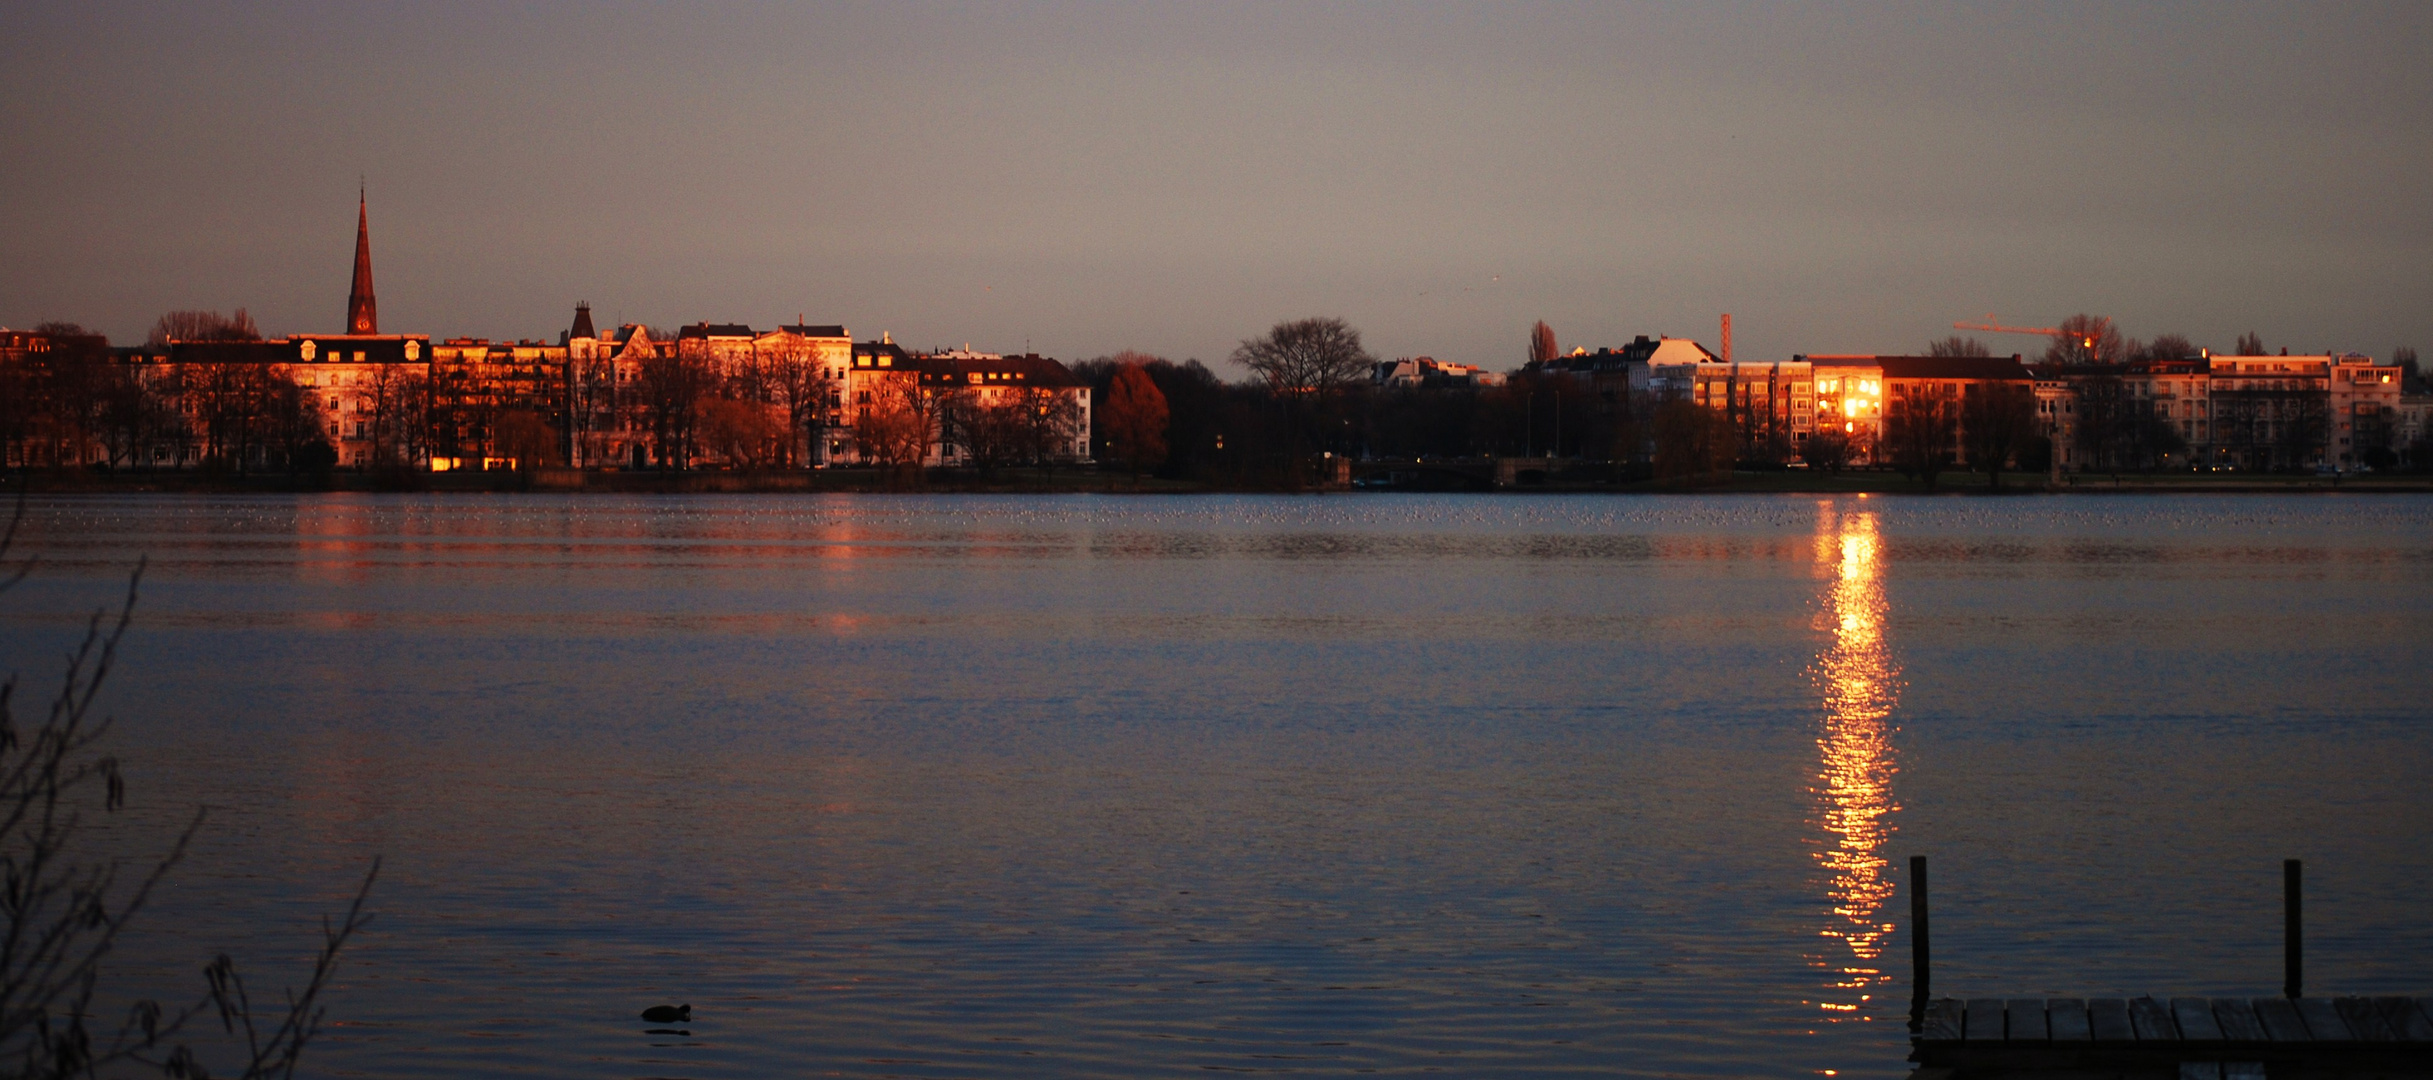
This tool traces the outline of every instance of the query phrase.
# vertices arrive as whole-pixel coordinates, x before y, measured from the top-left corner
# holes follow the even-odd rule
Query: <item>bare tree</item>
[[[289,382],[262,363],[237,361],[188,364],[183,386],[202,436],[204,460],[241,473],[264,458],[264,450],[276,436],[273,420],[282,382]]]
[[[1974,358],[1990,357],[1992,353],[1986,343],[1975,337],[1952,335],[1930,343],[1926,355],[1933,357]]]
[[[291,472],[318,471],[336,463],[336,450],[323,435],[324,413],[317,393],[294,382],[292,378],[274,379],[265,395],[266,411],[266,443],[277,449],[284,466]]]
[[[1962,429],[1971,467],[1985,470],[1990,489],[2001,489],[2001,472],[2035,435],[2034,393],[2031,384],[1991,381],[1971,386],[1963,401]]]
[[[2319,392],[2286,394],[2279,401],[2271,431],[2276,459],[2285,467],[2294,469],[2303,468],[2310,457],[2322,450],[2326,443],[2331,421],[2328,395]]]
[[[2237,340],[2234,355],[2255,356],[2267,355],[2266,346],[2258,333],[2250,331],[2240,335]]]
[[[1672,401],[1657,408],[1653,426],[1655,446],[1654,467],[1658,479],[1676,482],[1694,482],[1728,476],[1735,447],[1735,432],[1731,421],[1721,412],[1687,401]]]
[[[2201,355],[2203,350],[2182,334],[2166,333],[2158,336],[2138,348],[2130,350],[2133,358],[2152,361],[2191,359]]]
[[[772,344],[763,358],[763,369],[772,398],[784,407],[787,418],[783,460],[789,466],[796,464],[795,454],[797,445],[816,440],[816,431],[830,392],[830,384],[825,371],[807,341],[790,335]],[[805,456],[800,464],[807,467],[817,458],[815,452]]]
[[[1826,429],[1813,432],[1801,445],[1801,458],[1812,469],[1819,469],[1835,475],[1846,466],[1851,456],[1851,440],[1841,431]]]
[[[175,341],[247,341],[260,340],[261,334],[246,309],[240,307],[231,315],[224,316],[215,311],[197,310],[183,310],[167,312],[157,318],[146,343],[153,347],[164,347]]]
[[[101,413],[101,421],[112,464],[144,465],[143,450],[173,439],[182,433],[182,419],[155,388],[146,384],[144,371],[138,365],[114,364],[109,366]]]
[[[1558,347],[1555,335],[1550,326],[1541,320],[1535,323],[1529,335],[1527,359],[1533,363],[1542,364],[1552,361],[1558,354]]]
[[[528,475],[538,469],[562,464],[559,433],[544,415],[535,410],[518,408],[501,410],[493,424],[493,443],[497,456],[510,459],[517,471]]]
[[[1072,389],[1029,384],[1013,389],[1011,396],[1018,408],[1023,425],[1024,449],[1033,465],[1044,465],[1056,459],[1067,457],[1074,442],[1084,434],[1080,431],[1082,414],[1077,398]]]
[[[879,466],[906,472],[918,469],[927,456],[938,402],[923,391],[909,371],[889,378],[874,380],[878,385],[864,392],[872,399],[860,404],[853,431],[861,457]]]
[[[2076,418],[2074,438],[2080,461],[2086,465],[2117,469],[2131,456],[2138,411],[2126,385],[2118,378],[2104,375],[2072,380]],[[2226,432],[2231,425],[2222,424]]]
[[[2067,365],[2112,364],[2121,362],[2125,357],[2124,342],[2118,330],[2107,317],[2088,314],[2077,314],[2064,319],[2057,327],[2057,334],[2043,355],[2043,361],[2048,364]]]
[[[759,469],[782,461],[790,440],[784,425],[775,419],[767,404],[722,397],[706,400],[701,407],[700,438],[706,449],[724,459],[730,466],[745,469]]]
[[[1958,433],[1959,404],[1950,388],[1940,384],[1903,385],[1890,401],[1886,419],[1886,437],[1895,466],[1933,489],[1940,472],[1951,465],[1951,447]]]
[[[1366,376],[1375,362],[1362,346],[1359,333],[1340,318],[1312,318],[1276,324],[1264,337],[1242,341],[1231,357],[1252,370],[1280,395],[1322,396],[1351,385]]]
[[[357,399],[369,425],[368,435],[372,444],[372,464],[379,467],[412,466],[424,445],[430,414],[430,388],[427,378],[404,365],[378,364],[362,368],[361,392]],[[479,419],[484,456],[488,456],[496,419],[485,407]],[[481,394],[477,396],[486,404],[489,395]]]
[[[1316,447],[1348,431],[1349,417],[1339,427],[1327,413],[1351,388],[1365,381],[1376,360],[1362,346],[1359,333],[1340,318],[1313,318],[1276,324],[1265,336],[1240,342],[1231,359],[1248,367],[1264,381],[1272,399],[1281,406],[1287,440],[1283,459],[1289,474],[1300,481],[1316,463],[1313,452]]]
[[[985,477],[993,477],[998,470],[1027,459],[1030,446],[1030,428],[1021,398],[1006,390],[984,390],[965,386],[945,395],[937,401],[942,442],[959,450],[965,460]]]
[[[675,348],[664,348],[640,361],[635,379],[634,404],[643,428],[651,433],[661,467],[683,468],[689,466],[702,400],[709,395],[713,382],[707,361]]]

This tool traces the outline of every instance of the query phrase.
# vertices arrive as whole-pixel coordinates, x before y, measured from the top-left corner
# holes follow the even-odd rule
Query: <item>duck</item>
[[[690,1004],[673,1006],[661,1005],[648,1008],[641,1013],[641,1018],[647,1022],[658,1023],[690,1022]]]

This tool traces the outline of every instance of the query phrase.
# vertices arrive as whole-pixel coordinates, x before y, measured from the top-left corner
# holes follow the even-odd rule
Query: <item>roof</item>
[[[796,324],[798,325],[779,325],[779,330],[805,337],[845,338],[850,336],[842,324],[826,325]]]
[[[2017,355],[2006,357],[1950,357],[1862,355],[1812,355],[1803,358],[1815,366],[1878,366],[1886,379],[1930,379],[1953,380],[2030,381],[2033,377]]]
[[[925,380],[968,383],[972,374],[1001,376],[1004,380],[1031,386],[1063,388],[1085,385],[1062,364],[1054,359],[1031,354],[986,358],[972,358],[914,354],[907,355],[899,352],[896,368],[918,372]],[[883,349],[894,349],[893,345],[879,345]]]
[[[701,322],[683,327],[679,332],[679,338],[688,339],[715,337],[749,337],[756,336],[754,331],[746,324],[712,324]]]
[[[568,336],[572,338],[596,338],[597,336],[591,316],[591,310],[587,302],[579,302],[576,308],[576,315]]]
[[[885,356],[891,359],[891,366],[900,366],[901,362],[906,360],[912,355],[900,346],[888,341],[866,341],[855,343],[853,351],[858,363],[860,358]]]
[[[252,341],[172,341],[168,356],[174,363],[325,363],[362,361],[372,363],[420,363],[429,360],[428,339],[422,335],[379,335],[302,334],[276,339]]]

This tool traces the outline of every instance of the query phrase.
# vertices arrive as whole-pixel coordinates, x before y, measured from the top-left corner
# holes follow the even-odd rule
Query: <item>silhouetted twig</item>
[[[248,1056],[230,1076],[250,1078],[289,1077],[325,1014],[320,1003],[343,945],[371,919],[364,907],[379,869],[376,859],[340,923],[323,922],[323,947],[302,993],[291,992],[275,1021],[258,1021],[233,961],[221,954],[205,970],[207,989],[201,1001],[172,1013],[150,998],[134,1003],[123,1026],[103,1043],[86,1026],[105,961],[122,932],[184,855],[206,819],[199,811],[141,879],[122,887],[118,860],[80,853],[82,811],[97,802],[105,814],[125,805],[125,784],[117,759],[94,751],[112,723],[93,709],[131,623],[146,566],[139,562],[114,620],[107,611],[94,613],[39,727],[20,733],[13,710],[19,681],[13,673],[0,683],[0,1077],[96,1077],[105,1069],[156,1069],[168,1076],[201,1080],[211,1075],[191,1048],[172,1041],[192,1019],[214,1011],[229,1035],[242,1030]],[[0,566],[7,564],[27,509],[22,492],[5,533],[0,533]],[[0,571],[0,593],[25,579],[31,559]]]

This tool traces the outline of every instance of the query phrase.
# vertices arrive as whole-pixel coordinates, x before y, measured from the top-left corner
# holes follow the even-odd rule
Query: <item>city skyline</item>
[[[2433,339],[2424,265],[2433,251],[2432,138],[2412,116],[2427,91],[2433,17],[2399,6],[2315,12],[2047,8],[1991,12],[1880,8],[1723,12],[1263,7],[1240,17],[1098,8],[725,10],[706,18],[651,9],[510,7],[439,21],[421,10],[259,9],[204,17],[170,9],[34,6],[6,17],[22,54],[0,77],[24,108],[0,121],[16,154],[0,182],[13,254],[0,278],[0,323],[69,319],[131,342],[164,310],[249,308],[267,333],[339,330],[346,195],[369,183],[388,327],[499,339],[553,336],[577,298],[613,322],[835,320],[861,336],[1086,358],[1131,348],[1218,366],[1236,343],[1280,319],[1339,314],[1380,353],[1517,368],[1529,323],[1545,318],[1568,351],[1662,333],[1714,343],[1716,316],[1732,311],[1740,356],[1913,351],[1962,320],[2042,326],[2081,310],[2110,316],[2134,337],[2176,332],[2220,349],[2251,329],[2276,348],[2374,354]],[[2032,338],[1999,338],[1996,351],[2035,351]]]

